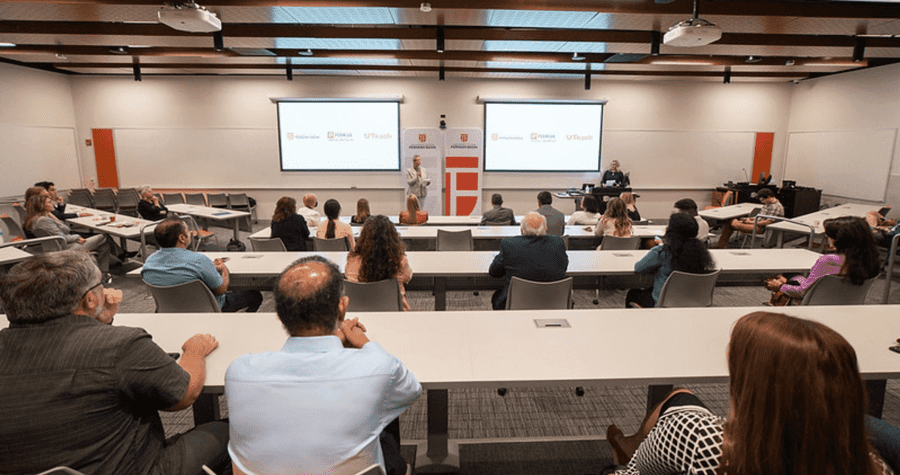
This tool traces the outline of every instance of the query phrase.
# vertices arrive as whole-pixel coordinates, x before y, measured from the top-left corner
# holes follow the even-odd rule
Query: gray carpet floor
[[[607,425],[616,424],[626,433],[634,433],[644,416],[647,388],[643,386],[587,387],[583,397],[576,396],[574,387],[542,388],[513,388],[503,398],[492,389],[463,389],[449,391],[449,437],[460,443],[461,474],[562,474],[597,473],[612,460],[608,446],[604,441]],[[124,290],[125,297],[119,311],[123,313],[154,312],[154,301],[139,279],[126,279],[123,274],[139,264],[130,263],[113,270],[115,287]],[[405,458],[414,461],[417,445],[426,439],[426,404],[423,396],[401,418],[401,434]],[[745,287],[717,287],[713,306],[741,306],[758,305],[767,300],[770,293],[760,286]],[[625,289],[605,287],[597,295],[594,290],[575,290],[575,308],[624,308]],[[448,311],[490,310],[490,292],[448,291]],[[728,390],[725,384],[688,385],[717,415],[726,416],[728,411]],[[900,381],[888,381],[884,410],[884,420],[900,426]],[[163,413],[163,421],[169,436],[194,427],[190,409],[176,413]],[[434,298],[429,290],[411,290],[406,294],[413,311],[434,311]],[[884,275],[873,284],[867,303],[880,304],[885,283]],[[894,277],[889,303],[900,303],[900,279]],[[272,292],[263,292],[264,301],[260,311],[275,312]],[[231,230],[213,227],[221,242],[227,244]],[[224,396],[219,399],[223,415],[227,415],[227,402]],[[261,221],[253,227],[258,229],[269,224]],[[245,242],[248,233],[241,233]]]

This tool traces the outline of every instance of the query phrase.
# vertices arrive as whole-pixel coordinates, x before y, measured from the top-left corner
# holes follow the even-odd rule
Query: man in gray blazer
[[[539,193],[537,198],[539,207],[535,212],[539,213],[545,217],[547,222],[547,234],[560,236],[564,234],[565,226],[565,215],[560,211],[552,207],[552,194],[548,191],[543,191]]]
[[[421,167],[421,158],[419,155],[415,155],[413,159],[413,167],[408,169],[407,170],[407,181],[409,189],[407,195],[411,194],[417,196],[421,210],[425,208],[425,199],[427,195],[427,186],[431,184],[431,180],[427,178],[425,167]]]

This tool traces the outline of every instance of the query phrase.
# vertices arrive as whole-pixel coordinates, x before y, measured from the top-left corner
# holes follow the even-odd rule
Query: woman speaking
[[[629,185],[629,178],[619,169],[620,163],[616,160],[611,160],[609,167],[603,174],[601,181],[601,186],[616,186],[623,187]]]

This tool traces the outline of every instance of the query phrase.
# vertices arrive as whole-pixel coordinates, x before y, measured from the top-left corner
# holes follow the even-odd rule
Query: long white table
[[[815,227],[814,235],[823,235],[824,231],[823,222],[828,219],[846,216],[852,216],[864,218],[869,211],[876,211],[880,209],[880,205],[875,205],[851,203],[829,208],[812,213],[792,218],[793,222],[794,221]],[[777,243],[778,247],[783,246],[784,232],[810,233],[809,227],[787,222],[777,222],[766,226],[766,229],[777,233]]]
[[[197,217],[219,221],[233,221],[234,240],[240,240],[239,227],[239,221],[241,218],[250,217],[250,213],[242,211],[186,204],[174,204],[166,206],[168,210],[179,214],[185,214]]]
[[[102,233],[120,238],[120,243],[123,249],[126,249],[125,244],[125,239],[139,239],[141,227],[153,222],[136,217],[112,213],[76,205],[67,204],[67,212],[78,213],[90,213],[90,216],[72,218],[67,220],[68,223],[75,224]]]
[[[748,215],[756,208],[761,208],[763,205],[759,203],[753,203],[748,202],[699,211],[699,216],[706,219],[719,221],[728,220]]]
[[[33,256],[33,255],[17,247],[0,247],[0,267],[13,265]]]
[[[809,270],[820,254],[803,249],[715,249],[711,251],[717,267],[721,268],[720,282],[761,282],[761,278],[777,273],[803,273]],[[295,260],[305,255],[322,255],[334,262],[342,271],[345,267],[347,252],[250,252],[244,253],[208,252],[203,254],[212,259],[227,257],[232,289],[271,290],[281,272]],[[491,251],[446,252],[407,252],[407,258],[415,278],[434,278],[435,308],[440,311],[446,309],[447,280],[451,278],[468,277],[489,277],[488,270],[497,252]],[[568,276],[634,276],[634,264],[648,252],[647,250],[627,251],[570,251],[566,252],[569,258]],[[129,277],[140,278],[140,268],[128,272]]]
[[[889,351],[900,329],[900,305],[795,307],[773,309],[769,307],[729,307],[631,310],[621,309],[550,311],[472,311],[451,315],[438,312],[349,313],[366,324],[369,337],[402,360],[428,391],[428,448],[417,464],[454,464],[447,433],[447,390],[472,387],[599,386],[644,384],[657,385],[727,382],[728,372],[725,357],[728,340],[734,321],[752,311],[777,311],[822,322],[843,335],[857,351],[860,370],[869,387],[870,413],[880,415],[886,379],[900,377],[900,355]],[[164,350],[179,353],[182,343],[195,333],[212,333],[221,344],[207,359],[207,377],[203,400],[194,409],[198,421],[214,417],[218,394],[223,392],[225,371],[230,363],[241,354],[280,350],[287,336],[276,314],[265,313],[218,314],[117,314],[114,324],[143,327]],[[537,328],[535,319],[564,318],[571,327]]]

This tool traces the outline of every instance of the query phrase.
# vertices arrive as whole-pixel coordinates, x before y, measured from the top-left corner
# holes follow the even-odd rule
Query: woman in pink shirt
[[[348,281],[355,282],[374,282],[395,277],[399,281],[403,310],[409,311],[410,307],[405,297],[405,285],[412,278],[412,271],[408,263],[405,253],[405,246],[394,226],[385,215],[376,215],[367,220],[360,233],[356,248],[348,254],[345,270],[345,276]]]
[[[324,239],[336,239],[347,238],[349,249],[353,250],[355,245],[354,240],[353,231],[350,225],[339,220],[339,216],[341,209],[339,202],[333,199],[329,199],[322,208],[328,218],[317,227],[317,237]]]
[[[769,290],[782,292],[795,299],[801,299],[809,288],[821,277],[827,275],[842,275],[856,285],[861,285],[865,280],[877,276],[879,272],[878,252],[867,222],[861,218],[847,216],[824,221],[825,233],[831,247],[835,248],[836,253],[821,256],[812,267],[808,277],[797,276],[789,280],[780,275],[766,283]]]

